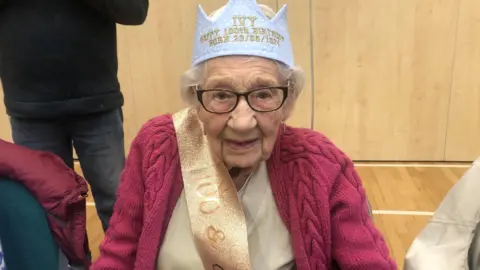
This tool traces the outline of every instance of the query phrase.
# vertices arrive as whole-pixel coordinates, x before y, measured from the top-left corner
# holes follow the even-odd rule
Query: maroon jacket
[[[25,147],[13,144],[0,139],[0,176],[9,178],[18,181],[25,186],[40,203],[47,213],[47,219],[53,234],[54,238],[70,262],[84,263],[88,270],[90,263],[85,256],[88,246],[86,239],[86,199],[88,188],[86,181],[66,165],[60,158],[53,154],[41,151],[37,151],[31,150]]]

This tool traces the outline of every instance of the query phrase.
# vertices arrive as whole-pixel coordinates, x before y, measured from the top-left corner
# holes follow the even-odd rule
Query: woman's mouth
[[[226,140],[227,144],[233,149],[238,150],[244,150],[248,149],[256,144],[259,140],[257,139],[253,139],[251,140],[246,140],[242,141],[236,140]]]

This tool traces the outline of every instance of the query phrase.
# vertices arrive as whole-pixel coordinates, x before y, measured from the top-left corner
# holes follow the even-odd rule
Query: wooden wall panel
[[[284,4],[288,4],[288,21],[290,36],[293,48],[295,64],[302,68],[305,74],[305,86],[297,101],[293,114],[287,123],[293,126],[307,128],[313,128],[312,121],[313,114],[312,107],[313,90],[311,81],[312,69],[312,50],[311,46],[312,42],[311,37],[310,14],[310,0],[278,0],[278,6],[277,10],[281,8]]]
[[[443,160],[470,161],[480,155],[480,79],[480,39],[477,34],[480,30],[478,23],[480,5],[473,0],[286,0],[260,0],[276,10],[285,3],[289,5],[288,19],[296,62],[306,72],[306,85],[288,124],[303,127],[311,127],[323,132],[355,160],[424,160],[439,161]],[[173,113],[186,105],[181,102],[179,90],[179,77],[190,65],[197,4],[201,4],[208,13],[225,4],[227,0],[152,1],[147,21],[143,26],[118,26],[119,77],[125,98],[125,142],[127,149],[142,125],[152,117],[168,112]],[[10,127],[3,103],[0,102],[0,138],[11,141]],[[3,101],[3,92],[0,87],[0,97]]]
[[[453,80],[449,116],[445,159],[457,161],[471,161],[480,156],[480,35],[479,37],[480,29],[480,3],[475,0],[460,0],[460,7],[456,48],[456,53],[454,63]]]
[[[452,73],[455,35],[458,7],[458,0],[317,0],[312,2],[312,10],[315,104],[314,120],[316,129],[322,131],[329,137],[352,158],[358,160],[443,160],[444,156],[448,106]]]
[[[11,130],[10,125],[4,104],[3,99],[3,91],[2,86],[0,81],[0,139],[6,140],[11,142],[12,141],[11,136]]]
[[[151,118],[159,114],[172,113],[184,106],[181,101],[179,89],[179,74],[188,67],[191,50],[189,45],[193,39],[189,33],[193,33],[192,22],[195,16],[195,7],[191,1],[150,1],[150,9],[146,23],[141,26],[118,26],[119,78],[125,98],[124,115],[125,142],[127,151],[131,142],[143,124]]]

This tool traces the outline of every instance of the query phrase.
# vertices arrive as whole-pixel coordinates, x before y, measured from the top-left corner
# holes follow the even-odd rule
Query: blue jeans
[[[116,193],[120,180],[120,176],[125,164],[124,135],[123,126],[123,116],[121,108],[116,110],[84,116],[79,116],[45,120],[10,118],[14,143],[25,146],[32,149],[52,152],[62,158],[69,167],[73,168],[73,146],[75,149],[85,178],[90,185],[99,218],[102,224],[103,230],[107,230],[116,199]]]

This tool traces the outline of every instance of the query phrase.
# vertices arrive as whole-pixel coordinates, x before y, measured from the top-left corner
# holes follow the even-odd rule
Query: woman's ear
[[[286,122],[290,117],[293,110],[293,102],[289,102],[287,103],[286,103],[283,110],[282,121],[282,122]]]
[[[197,114],[198,116],[199,114],[200,113],[202,109],[202,105],[198,102],[192,106],[194,107]]]
[[[197,105],[198,101],[197,103],[196,89],[195,91],[196,86],[189,86],[183,94],[183,98],[188,104],[188,105],[192,106],[193,105]]]
[[[289,86],[289,94],[287,99],[284,104],[282,114],[283,112],[282,121],[284,121],[285,122],[291,115],[293,111],[296,100],[295,92],[291,86]]]

